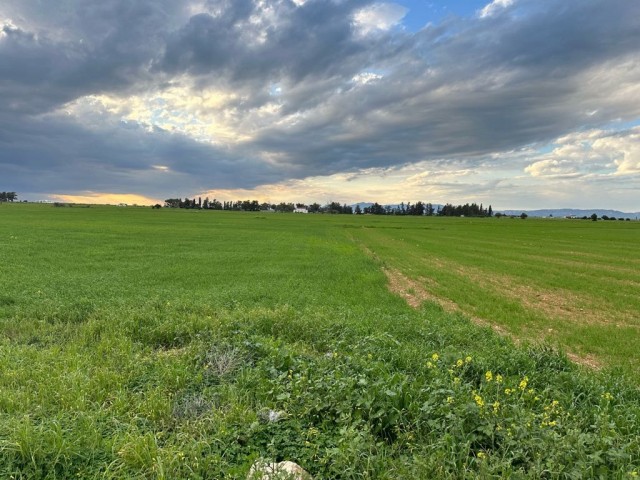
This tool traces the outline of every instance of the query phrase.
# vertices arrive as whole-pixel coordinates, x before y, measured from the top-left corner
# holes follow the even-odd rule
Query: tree
[[[316,202],[310,205],[309,204],[308,212],[311,213],[319,213],[321,209],[321,205]]]
[[[591,218],[591,220],[595,222],[598,219],[597,214],[593,213],[590,218]]]
[[[425,208],[426,208],[425,214],[428,216],[433,216],[435,211],[435,210],[432,204],[431,203],[427,203]]]
[[[361,209],[360,205],[356,205],[355,212],[356,215],[361,215],[362,213],[362,209]]]
[[[520,216],[521,219],[525,219],[529,216],[526,213],[522,212]]]
[[[18,195],[14,192],[0,192],[0,202],[5,202],[10,201],[8,202],[13,202],[17,199]]]

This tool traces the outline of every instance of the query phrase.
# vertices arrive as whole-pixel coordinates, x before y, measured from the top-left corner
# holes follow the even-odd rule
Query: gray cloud
[[[26,120],[20,123],[0,122],[0,149],[2,153],[2,184],[14,186],[16,191],[43,192],[60,194],[87,190],[101,192],[126,193],[134,192],[152,197],[172,193],[177,195],[184,191],[203,191],[216,182],[227,185],[238,183],[238,176],[241,171],[244,181],[252,185],[273,182],[280,178],[278,173],[268,166],[238,152],[230,152],[197,142],[185,136],[156,129],[149,131],[138,125],[112,121],[102,123],[99,130],[88,129],[72,120],[56,116],[52,118]],[[167,167],[164,171],[156,167]]]
[[[448,27],[452,34],[442,27],[428,28],[416,35],[412,43],[401,51],[393,71],[382,80],[359,91],[316,100],[316,104],[328,106],[310,120],[308,129],[297,127],[294,138],[281,128],[265,129],[259,141],[263,148],[290,152],[293,163],[308,161],[313,166],[342,168],[346,152],[353,154],[352,165],[358,167],[382,165],[433,157],[482,154],[550,140],[573,129],[597,125],[617,118],[634,119],[640,115],[640,102],[631,100],[621,105],[614,96],[621,84],[640,82],[637,46],[640,42],[640,5],[622,1],[606,2],[520,2],[520,7],[488,19],[467,20]],[[593,85],[592,69],[626,63],[627,67],[612,85]],[[324,142],[342,132],[358,132],[352,139]],[[608,116],[587,117],[586,111],[608,110]]]
[[[274,0],[258,5],[253,0],[205,1],[200,11],[189,11],[189,4],[170,0],[105,0],[97,4],[68,0],[45,6],[35,0],[6,0],[0,12],[0,88],[0,166],[5,189],[39,192],[110,191],[162,196],[167,191],[186,194],[213,188],[248,188],[287,179],[426,161],[482,158],[488,154],[548,142],[569,132],[640,118],[640,3],[623,0],[518,1],[486,18],[451,18],[413,34],[398,28],[364,34],[353,21],[354,14],[372,0],[309,0],[299,7],[289,0]],[[170,132],[157,126],[122,122],[117,112],[85,112],[76,117],[63,114],[67,104],[87,95],[109,95],[119,99],[181,85],[195,91],[210,88],[239,92],[222,106],[228,126],[247,135],[243,142],[212,145],[194,140],[185,132]],[[270,117],[256,114],[261,107],[271,107]],[[370,81],[360,81],[359,74],[370,74]],[[153,168],[166,165],[168,172]]]

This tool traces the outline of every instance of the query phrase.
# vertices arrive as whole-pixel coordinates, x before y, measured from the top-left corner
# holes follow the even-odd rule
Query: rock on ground
[[[312,480],[312,477],[304,469],[294,462],[289,461],[285,461],[277,463],[268,463],[263,460],[257,460],[252,466],[247,477],[247,480],[274,480],[278,479],[287,480]]]

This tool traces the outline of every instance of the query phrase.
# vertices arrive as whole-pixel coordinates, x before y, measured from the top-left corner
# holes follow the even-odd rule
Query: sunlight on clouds
[[[618,152],[613,161],[617,168],[616,175],[640,174],[640,127],[635,127],[628,136],[621,138],[618,136],[611,136],[597,139],[592,146],[593,150],[604,153],[608,152]]]
[[[480,18],[484,18],[489,17],[495,14],[501,10],[512,5],[514,2],[514,0],[493,0],[491,3],[487,4],[484,8],[480,10],[479,14]]]
[[[573,162],[567,160],[553,159],[548,159],[544,160],[541,160],[534,163],[525,168],[525,172],[529,173],[532,177],[578,177],[580,174],[577,169],[577,165]]]
[[[0,39],[1,39],[7,36],[7,31],[17,30],[17,27],[13,22],[12,20],[8,18],[4,18],[0,17]]]
[[[51,194],[48,196],[57,201],[69,203],[98,204],[120,204],[122,203],[130,205],[150,205],[158,203],[163,203],[160,200],[135,194],[124,194],[97,192],[86,192],[86,195],[71,195]]]
[[[531,163],[525,168],[525,172],[534,177],[558,177],[607,176],[614,175],[618,176],[631,175],[640,173],[640,127],[636,127],[625,132],[612,132],[600,130],[593,130],[570,134],[560,138],[555,142],[557,146],[550,153],[539,156],[537,160]]]
[[[238,99],[236,94],[212,89],[196,91],[186,87],[172,87],[162,91],[150,92],[142,95],[123,98],[105,95],[94,95],[83,97],[62,107],[66,113],[87,121],[97,114],[108,114],[127,122],[135,122],[147,127],[156,127],[172,132],[181,133],[199,141],[215,144],[233,144],[250,139],[250,132],[239,130],[234,109],[231,104]],[[276,107],[267,105],[251,112],[256,118],[265,120],[269,115],[273,115],[278,111]]]
[[[356,75],[352,78],[352,82],[356,84],[365,85],[374,82],[383,78],[383,75],[378,74],[371,72],[363,72]]]
[[[252,189],[212,190],[197,194],[225,200],[255,199],[272,203],[287,202],[327,203],[331,201],[337,201],[341,203],[355,203],[364,201],[394,204],[402,201],[415,202],[419,200],[424,202],[443,203],[450,201],[481,201],[490,200],[490,191],[501,181],[495,177],[504,174],[499,165],[487,166],[487,172],[482,174],[456,164],[439,164],[435,169],[433,163],[422,162],[399,167],[362,169],[354,172],[346,172],[325,176],[315,176],[297,180],[290,180],[268,185],[263,185]],[[469,182],[469,177],[474,177],[475,185]]]
[[[392,3],[375,3],[357,11],[354,16],[354,24],[362,35],[367,35],[379,31],[386,31],[399,24],[405,16],[408,11],[408,9],[400,5]]]

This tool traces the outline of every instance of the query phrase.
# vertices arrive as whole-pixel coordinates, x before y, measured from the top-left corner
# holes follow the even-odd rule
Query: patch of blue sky
[[[536,149],[536,151],[540,154],[547,154],[552,152],[557,146],[558,145],[554,143],[550,143]]]
[[[636,118],[636,119],[628,121],[617,120],[610,123],[605,126],[605,128],[610,129],[621,131],[624,130],[628,130],[640,126],[640,118]]]
[[[282,93],[282,88],[280,84],[278,83],[274,83],[270,85],[269,86],[269,95],[272,96],[280,96]]]
[[[450,16],[461,17],[472,17],[491,1],[487,0],[396,0],[392,2],[401,5],[408,9],[407,13],[402,22],[407,29],[414,32],[424,28],[428,23],[437,24],[442,20]]]

